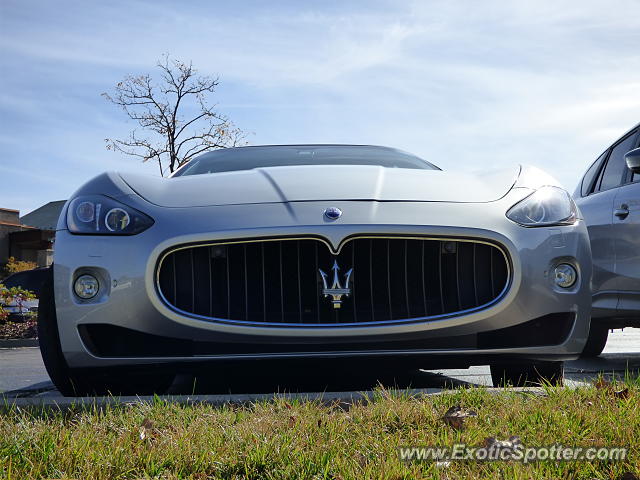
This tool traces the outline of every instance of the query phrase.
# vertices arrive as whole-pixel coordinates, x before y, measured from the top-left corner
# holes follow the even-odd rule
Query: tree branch
[[[192,64],[170,59],[169,54],[164,54],[156,65],[160,72],[160,84],[155,85],[150,75],[128,75],[120,82],[116,84],[113,94],[103,93],[105,99],[122,109],[130,120],[134,121],[140,127],[151,134],[151,138],[138,138],[134,129],[126,140],[105,139],[108,149],[141,158],[143,162],[152,159],[157,160],[162,176],[166,170],[171,172],[188,162],[195,156],[208,150],[238,145],[245,134],[230,122],[226,117],[207,105],[207,96],[214,93],[219,83],[218,78],[198,75]],[[185,118],[184,112],[192,113],[189,117]]]

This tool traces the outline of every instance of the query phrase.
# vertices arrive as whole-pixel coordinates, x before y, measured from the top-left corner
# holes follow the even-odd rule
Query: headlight
[[[67,213],[67,225],[70,232],[77,234],[112,235],[135,235],[149,228],[154,222],[150,217],[139,211],[107,197],[96,195],[94,196],[83,196],[76,198],[70,203]]]
[[[552,186],[544,186],[533,193],[510,208],[506,215],[509,219],[523,226],[531,227],[557,225],[567,225],[572,224],[576,221],[577,215],[577,209],[572,199],[568,193],[561,188]]]

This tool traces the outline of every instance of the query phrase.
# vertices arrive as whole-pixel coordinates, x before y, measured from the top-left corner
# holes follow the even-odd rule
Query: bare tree
[[[192,64],[171,59],[165,54],[157,64],[160,71],[160,82],[156,84],[149,74],[133,76],[129,75],[116,85],[113,94],[103,93],[103,97],[118,106],[146,132],[140,135],[135,128],[125,140],[105,138],[107,149],[120,152],[140,158],[144,162],[152,160],[158,163],[161,175],[175,170],[199,154],[209,150],[234,146],[244,143],[245,134],[225,116],[214,110],[215,105],[209,106],[207,99],[208,94],[213,94],[218,84],[218,78],[198,75]]]

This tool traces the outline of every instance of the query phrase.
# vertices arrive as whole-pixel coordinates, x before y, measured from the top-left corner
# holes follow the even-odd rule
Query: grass
[[[280,399],[255,404],[214,407],[202,404],[186,406],[160,400],[124,406],[62,410],[22,409],[11,407],[0,413],[0,478],[15,479],[48,478],[108,479],[148,478],[345,479],[386,478],[390,479],[457,478],[554,479],[558,478],[617,479],[630,472],[638,476],[640,461],[640,381],[628,379],[612,388],[585,387],[574,389],[547,386],[541,394],[505,390],[496,394],[482,388],[460,389],[449,394],[413,397],[401,391],[377,390],[373,401],[350,405]],[[526,465],[512,462],[454,462],[444,467],[431,462],[404,463],[398,459],[398,446],[450,446],[455,443],[481,445],[488,436],[505,439],[517,434],[525,446],[539,446],[560,443],[567,446],[625,446],[630,448],[628,458],[621,462],[539,462]],[[445,411],[456,404],[479,414],[466,419],[463,429],[455,429],[441,420]],[[628,388],[628,395],[614,395],[614,389]]]

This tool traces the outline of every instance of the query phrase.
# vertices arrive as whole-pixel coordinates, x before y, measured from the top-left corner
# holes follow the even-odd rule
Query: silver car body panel
[[[71,234],[66,228],[66,206],[62,213],[56,237],[54,273],[55,296],[61,346],[68,364],[73,368],[258,358],[388,356],[427,356],[432,359],[456,356],[474,364],[475,359],[504,355],[525,359],[574,358],[581,352],[589,330],[590,304],[591,253],[585,225],[581,219],[572,225],[526,228],[509,221],[504,212],[539,186],[556,183],[534,167],[517,168],[456,183],[457,174],[444,176],[441,171],[389,171],[376,167],[348,167],[340,170],[338,190],[317,181],[330,176],[326,167],[267,168],[271,181],[263,182],[265,173],[200,175],[189,178],[143,180],[135,176],[107,173],[95,178],[73,195],[105,194],[149,215],[156,222],[147,230],[135,236],[91,236]],[[156,266],[166,251],[190,243],[222,242],[267,237],[320,237],[336,252],[349,237],[366,235],[468,239],[496,243],[508,254],[511,278],[508,290],[490,307],[440,319],[414,320],[391,324],[323,327],[277,327],[211,321],[176,312],[163,301],[156,287]],[[165,337],[206,341],[297,340],[307,339],[326,343],[327,348],[320,352],[297,351],[295,347],[286,353],[198,355],[187,357],[97,357],[90,352],[79,335],[78,326],[85,324],[110,324]],[[351,338],[377,345],[388,337],[410,339],[417,335],[442,338],[501,329],[557,312],[574,312],[577,318],[569,335],[562,344],[552,346],[487,349],[426,349],[396,350],[379,347],[364,351],[331,350],[332,342]],[[73,280],[87,270],[97,276],[101,284],[100,294],[90,301],[79,300],[73,293]],[[567,290],[556,287],[553,278],[553,266],[565,262],[575,265],[580,275],[577,284]],[[243,182],[215,183],[221,190],[207,189],[207,182],[218,182],[219,176],[231,179],[253,179],[260,194],[247,190]],[[339,207],[343,213],[337,221],[330,221],[322,214],[327,207]],[[319,199],[323,188],[330,192],[325,200]],[[189,181],[193,182],[193,189],[189,198]],[[356,193],[339,193],[349,188]],[[341,177],[348,172],[349,182]],[[468,191],[473,184],[478,192]],[[421,181],[409,181],[413,175]]]
[[[628,183],[628,180],[617,187],[602,191],[594,191],[583,196],[582,191],[583,177],[574,195],[575,200],[581,211],[589,232],[593,258],[593,278],[592,283],[593,305],[592,313],[595,321],[604,322],[613,327],[640,326],[640,182]],[[596,183],[608,158],[608,153],[618,143],[636,130],[630,149],[640,146],[640,123],[628,131],[607,149],[598,159],[601,163],[596,176]],[[628,215],[621,217],[616,216],[614,212],[624,206],[629,211]]]
[[[347,200],[438,202],[487,202],[497,200],[506,194],[518,178],[520,168],[487,170],[478,175],[448,173],[440,170],[397,169],[365,165],[310,165],[306,166],[285,166],[219,173],[211,175],[199,175],[170,178],[162,178],[131,174],[122,174],[122,179],[140,196],[153,204],[170,208],[287,202]]]
[[[640,182],[620,186],[617,190],[614,202],[614,209],[625,207],[630,213],[625,217],[618,217],[614,215],[612,221],[612,236],[614,240],[615,260],[617,280],[617,289],[620,293],[619,301],[617,308],[619,312],[628,312],[640,320]]]

